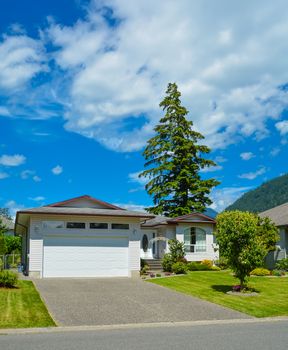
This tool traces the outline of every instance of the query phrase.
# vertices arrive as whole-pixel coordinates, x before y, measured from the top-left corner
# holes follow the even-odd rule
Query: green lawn
[[[42,301],[32,282],[30,281],[18,281],[18,288],[8,289],[0,288],[0,328],[17,328],[40,327],[56,326],[48,312],[46,307]]]
[[[148,281],[177,291],[203,299],[258,317],[281,316],[288,315],[288,278],[282,278],[252,277],[249,280],[249,286],[255,288],[260,294],[252,297],[241,297],[228,295],[225,293],[231,289],[232,285],[239,284],[238,280],[233,277],[230,272],[212,272],[206,271],[200,272],[196,271],[184,276],[178,276],[166,278],[152,279]]]

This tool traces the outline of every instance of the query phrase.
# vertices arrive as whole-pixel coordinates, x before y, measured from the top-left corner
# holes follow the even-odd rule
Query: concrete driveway
[[[59,325],[66,326],[89,325],[104,325],[138,323],[169,322],[202,320],[251,318],[250,316],[192,297],[176,292],[170,290],[160,286],[145,282],[141,280],[113,278],[114,279],[51,279],[33,280],[36,286],[45,302],[52,316]]]

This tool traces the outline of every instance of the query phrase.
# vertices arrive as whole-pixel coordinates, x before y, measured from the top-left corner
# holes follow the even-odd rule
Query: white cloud
[[[265,174],[267,171],[268,170],[264,167],[260,167],[257,171],[253,172],[245,173],[238,176],[239,178],[244,179],[252,180],[256,178],[261,175]]]
[[[148,179],[144,177],[139,177],[139,174],[143,171],[138,171],[140,172],[136,172],[128,174],[129,182],[137,183],[144,186],[148,181]]]
[[[127,210],[136,211],[145,212],[145,208],[149,207],[147,206],[138,204],[130,203],[115,203],[113,204],[119,207]]]
[[[13,90],[13,94],[17,90],[21,88],[35,76],[40,72],[48,69],[44,64],[45,59],[43,45],[40,40],[35,40],[25,35],[4,35],[2,41],[0,38],[0,89],[9,90]],[[14,30],[16,28],[14,24]]]
[[[277,129],[280,133],[280,135],[284,136],[284,135],[288,134],[288,120],[284,120],[282,121],[275,124],[275,125]]]
[[[280,148],[276,147],[274,148],[270,151],[270,155],[273,157],[277,156],[279,154],[281,150]]]
[[[215,210],[219,212],[223,210],[228,206],[233,203],[242,195],[246,192],[252,188],[250,187],[223,187],[225,188],[218,189],[214,189],[211,194],[211,198],[213,202],[213,203],[210,207]]]
[[[6,202],[4,206],[9,209],[9,213],[10,212],[12,217],[15,218],[17,210],[18,211],[24,209],[24,205],[16,203],[16,201],[12,200],[8,200],[10,201]]]
[[[207,167],[200,170],[200,172],[204,173],[211,172],[219,171],[223,169],[223,167],[224,166],[219,165],[208,167]]]
[[[214,161],[217,165],[219,163],[223,163],[227,162],[227,159],[225,157],[221,156],[217,156],[214,160]]]
[[[0,165],[2,165],[10,167],[18,166],[24,164],[26,161],[26,157],[22,155],[16,154],[14,155],[2,155],[0,158]]]
[[[0,172],[0,180],[4,179],[9,177],[9,174],[5,172]]]
[[[244,152],[240,154],[240,157],[243,159],[241,160],[245,160],[246,161],[251,159],[255,157],[255,155],[251,152]]]
[[[44,201],[45,199],[45,197],[41,196],[37,196],[35,197],[29,197],[30,200],[38,202],[40,201]]]
[[[68,90],[70,104],[65,115],[67,129],[95,139],[107,147],[119,151],[131,151],[140,149],[151,135],[161,113],[158,106],[168,82],[176,81],[182,93],[183,102],[190,110],[197,129],[205,134],[207,143],[214,148],[224,148],[247,137],[259,139],[270,135],[265,122],[270,118],[277,119],[288,103],[287,92],[278,87],[288,81],[287,45],[288,25],[285,0],[277,0],[277,4],[258,1],[233,4],[226,0],[211,4],[206,1],[194,2],[189,0],[157,2],[150,0],[137,1],[137,5],[119,0],[93,1],[84,20],[78,20],[73,27],[52,23],[46,34],[53,44],[59,48],[54,55],[59,66],[68,72],[70,83]],[[105,18],[109,6],[115,18],[120,20],[117,26],[109,27]],[[137,124],[137,117],[141,121],[141,125]]]
[[[41,179],[37,174],[36,176],[35,171],[31,170],[25,170],[21,172],[20,177],[24,180],[28,180],[26,179],[32,178],[32,180],[36,182],[40,182],[41,180]]]
[[[39,176],[35,175],[32,177],[33,181],[37,182],[41,182],[42,180]]]
[[[63,167],[59,165],[58,165],[53,168],[51,170],[54,175],[60,175],[63,171]]]

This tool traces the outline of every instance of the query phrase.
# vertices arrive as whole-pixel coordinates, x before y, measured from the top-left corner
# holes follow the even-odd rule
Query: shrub
[[[143,266],[140,272],[141,275],[145,274],[149,271],[149,267],[147,264]]]
[[[220,259],[216,261],[215,264],[217,266],[222,270],[227,269],[229,268],[228,263],[226,258],[220,256],[219,258]]]
[[[187,270],[187,265],[185,263],[181,262],[177,262],[172,265],[172,271],[176,274],[185,274]]]
[[[212,266],[211,269],[213,271],[220,271],[221,269],[217,266]]]
[[[168,272],[172,272],[172,268],[173,262],[172,257],[170,253],[166,253],[163,258],[162,261],[162,265],[163,271]]]
[[[4,270],[2,271],[0,271],[0,287],[12,288],[16,286],[18,279],[18,275],[15,273],[10,271]]]
[[[288,271],[288,258],[284,258],[286,259],[279,260],[276,264],[276,268],[277,270],[281,270]]]
[[[250,272],[250,275],[259,276],[267,276],[271,275],[271,274],[270,270],[263,268],[256,268]]]
[[[162,275],[158,273],[157,272],[156,277],[162,277]]]
[[[273,276],[277,276],[280,277],[285,275],[285,272],[281,270],[273,270],[272,273]]]
[[[206,271],[211,269],[207,266],[207,265],[199,263],[200,262],[191,262],[187,264],[187,269],[190,271]]]
[[[211,260],[205,259],[201,261],[202,266],[203,265],[206,265],[207,266],[211,269],[213,265],[213,262]]]

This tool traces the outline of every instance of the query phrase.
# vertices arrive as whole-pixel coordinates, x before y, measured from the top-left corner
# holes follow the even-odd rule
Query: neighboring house
[[[274,252],[270,252],[266,258],[266,262],[269,268],[274,268],[276,262],[281,259],[288,258],[288,203],[286,203],[281,205],[265,211],[259,214],[262,217],[266,217],[270,218],[279,229],[280,240],[277,244],[277,248]]]
[[[2,215],[0,215],[0,221],[7,229],[4,234],[8,236],[14,236],[14,224],[13,220],[9,219],[6,217]]]
[[[17,213],[15,226],[17,234],[22,235],[22,261],[25,273],[35,277],[131,277],[139,275],[140,265],[140,258],[161,259],[168,250],[167,241],[171,238],[176,238],[184,242],[188,260],[216,259],[219,255],[214,249],[213,230],[215,223],[214,219],[202,214],[195,213],[181,217],[171,219],[152,215],[147,213],[126,210],[86,195],[79,197],[37,208],[22,210]]]

